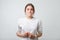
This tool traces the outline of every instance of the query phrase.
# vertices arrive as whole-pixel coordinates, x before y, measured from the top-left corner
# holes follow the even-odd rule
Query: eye
[[[28,8],[27,10],[29,10]]]
[[[31,10],[33,10],[32,8]]]

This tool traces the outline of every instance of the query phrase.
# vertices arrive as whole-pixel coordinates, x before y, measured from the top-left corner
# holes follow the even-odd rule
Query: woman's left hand
[[[35,35],[31,33],[28,33],[28,37],[32,39],[36,38],[35,37]]]

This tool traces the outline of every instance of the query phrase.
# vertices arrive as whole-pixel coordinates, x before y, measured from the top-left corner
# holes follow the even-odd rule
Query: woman
[[[30,3],[29,3],[25,6],[25,10],[23,11],[25,11],[25,15],[27,15],[23,18],[20,18],[18,21],[18,31],[16,33],[17,36],[21,38],[21,40],[37,40],[39,39],[37,38],[42,36],[42,30],[41,21],[33,17],[35,10],[34,5]]]

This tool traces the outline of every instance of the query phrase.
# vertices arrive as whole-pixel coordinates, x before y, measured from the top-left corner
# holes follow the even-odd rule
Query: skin
[[[29,20],[30,19],[33,17],[34,12],[32,7],[30,6],[29,5],[26,9],[26,13],[25,11],[26,15],[26,16]]]
[[[33,18],[34,11],[32,7],[33,6],[27,6],[25,13],[26,13],[26,16],[29,20]],[[24,33],[22,34],[17,31],[16,33],[18,37],[25,37],[23,38],[28,37],[30,38],[33,39],[35,38],[35,35],[29,32]],[[42,36],[42,33],[38,33],[37,36],[38,37]]]

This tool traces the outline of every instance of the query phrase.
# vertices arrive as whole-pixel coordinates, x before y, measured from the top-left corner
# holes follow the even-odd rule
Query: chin
[[[27,16],[31,16],[33,15],[29,15]]]
[[[31,17],[33,16],[28,16]]]

